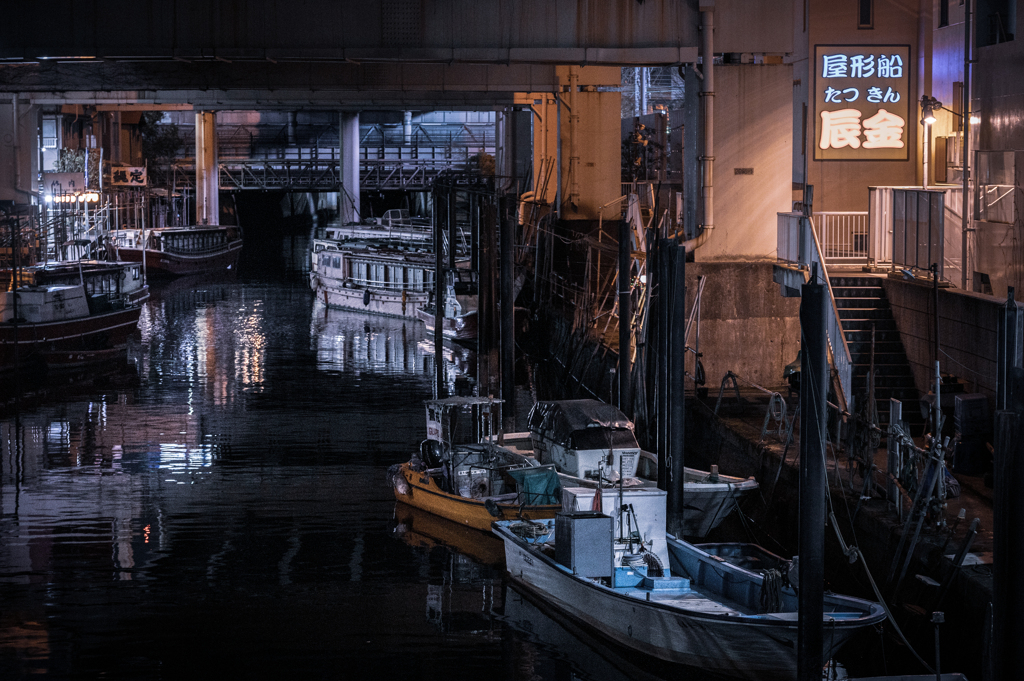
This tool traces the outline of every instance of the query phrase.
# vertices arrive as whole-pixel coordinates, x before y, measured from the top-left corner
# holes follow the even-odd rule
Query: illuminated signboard
[[[816,45],[815,49],[813,102],[814,118],[814,160],[907,160],[917,103],[910,90],[910,49],[908,45]]]

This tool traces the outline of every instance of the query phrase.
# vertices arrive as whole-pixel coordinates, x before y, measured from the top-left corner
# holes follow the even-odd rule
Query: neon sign
[[[909,66],[910,53],[908,45],[817,45],[815,49],[815,76],[812,97],[814,104],[814,160],[905,160],[909,159],[910,107],[915,102],[910,92]]]

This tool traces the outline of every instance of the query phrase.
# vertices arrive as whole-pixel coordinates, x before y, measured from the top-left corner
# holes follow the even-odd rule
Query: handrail
[[[811,218],[798,213],[779,213],[779,258],[797,264],[804,273],[805,280],[809,280],[812,272],[817,272],[819,282],[826,285],[833,314],[826,317],[826,328],[830,354],[839,383],[839,398],[842,410],[849,411],[852,404],[852,359],[842,326],[832,287],[828,276],[820,242],[815,232]],[[791,243],[794,236],[799,240],[797,244]],[[793,226],[799,227],[794,235]]]
[[[845,410],[849,411],[852,404],[852,358],[841,322],[833,291],[827,271],[819,239],[813,228],[813,219],[808,217],[807,223],[814,245],[814,250],[810,253],[813,260],[816,255],[819,276],[827,288],[829,299],[833,313],[827,320],[826,325],[829,344],[833,357],[833,364],[838,376],[842,393],[839,397],[844,402],[840,406]],[[841,346],[841,352],[837,351],[837,346]]]

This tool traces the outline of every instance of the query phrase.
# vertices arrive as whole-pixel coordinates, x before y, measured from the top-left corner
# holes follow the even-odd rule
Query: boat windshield
[[[632,430],[625,428],[617,429],[595,428],[585,428],[572,432],[570,439],[570,447],[575,450],[615,449],[632,448],[638,448],[637,440]]]

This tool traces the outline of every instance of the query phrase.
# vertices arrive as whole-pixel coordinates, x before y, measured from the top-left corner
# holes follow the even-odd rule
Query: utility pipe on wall
[[[968,255],[970,242],[969,237],[971,230],[971,220],[969,212],[969,157],[971,114],[970,75],[971,53],[971,1],[964,2],[964,22],[965,26],[962,105],[961,109],[962,117],[962,206],[961,210],[962,228],[962,253],[961,258],[962,284],[961,288],[966,291],[970,290],[969,285],[974,276],[968,274]]]
[[[570,184],[569,201],[575,210],[579,202],[579,190],[578,175],[579,157],[577,149],[577,143],[579,119],[579,110],[577,106],[577,97],[579,74],[576,66],[569,66],[569,109],[570,113],[569,128],[570,153],[569,164]]]
[[[701,158],[702,166],[702,186],[703,220],[702,231],[694,238],[686,241],[682,244],[686,252],[690,252],[702,246],[708,239],[714,226],[713,195],[714,133],[714,51],[713,32],[714,0],[701,0],[700,7],[702,19],[702,45],[701,49],[702,61],[702,88],[700,94],[703,106],[704,148]]]
[[[14,169],[14,187],[15,191],[20,191],[21,187],[20,143],[19,123],[18,96],[15,92],[12,97],[13,131],[13,145],[12,145]]]

